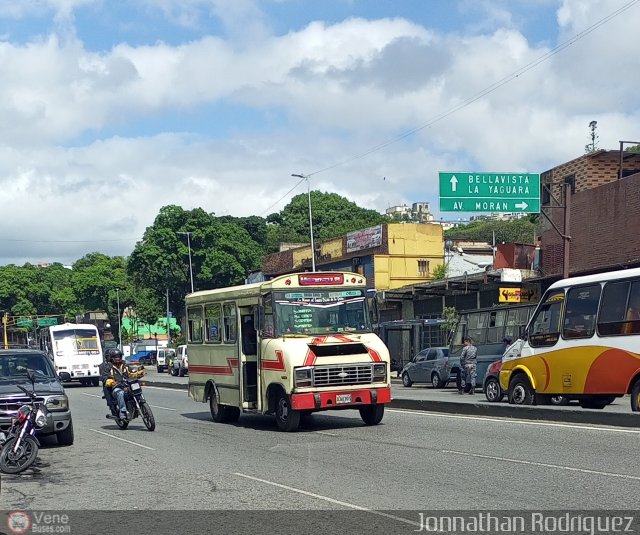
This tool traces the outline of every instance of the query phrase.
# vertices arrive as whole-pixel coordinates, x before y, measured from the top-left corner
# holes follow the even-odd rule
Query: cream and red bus
[[[514,356],[503,359],[500,375],[501,387],[509,392],[509,402],[516,404],[532,404],[553,396],[561,396],[578,401],[583,408],[601,409],[617,398],[630,393],[632,411],[640,411],[640,269],[624,270],[561,280],[550,286],[530,319],[522,340],[518,341],[522,350]]]
[[[385,345],[371,329],[366,296],[366,280],[362,275],[342,272],[316,272],[285,275],[269,281],[192,293],[186,296],[187,341],[189,360],[189,397],[209,404],[213,420],[217,422],[236,422],[241,412],[275,415],[278,427],[284,431],[296,431],[302,414],[337,409],[357,409],[366,425],[376,425],[383,419],[384,405],[391,400],[389,354]]]

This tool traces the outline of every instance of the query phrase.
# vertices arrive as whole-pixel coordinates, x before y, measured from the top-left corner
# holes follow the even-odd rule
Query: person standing
[[[469,388],[468,392],[471,396],[475,394],[477,371],[477,347],[475,346],[470,338],[464,338],[464,347],[461,354],[461,369],[463,367],[466,381],[465,391]],[[459,393],[461,393],[459,386]]]

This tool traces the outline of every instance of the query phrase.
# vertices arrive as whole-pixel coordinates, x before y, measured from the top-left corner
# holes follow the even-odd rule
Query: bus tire
[[[510,404],[523,405],[531,405],[535,404],[535,394],[527,377],[523,374],[520,374],[513,377],[509,385],[508,399]]]
[[[360,415],[365,425],[370,426],[379,424],[383,418],[384,414],[384,405],[370,405],[359,409]]]
[[[99,378],[97,377],[93,378],[92,377],[91,382],[92,386],[96,387],[99,386]]]
[[[633,385],[631,389],[631,407],[632,411],[636,412],[640,412],[640,378],[638,378]]]
[[[281,431],[290,432],[296,431],[299,427],[301,412],[291,408],[290,398],[284,391],[280,390],[277,397],[275,411],[275,415],[277,426]]]

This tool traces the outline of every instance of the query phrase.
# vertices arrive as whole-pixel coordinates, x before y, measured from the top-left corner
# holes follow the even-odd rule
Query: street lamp
[[[310,228],[311,250],[312,272],[316,272],[315,259],[314,239],[313,234],[312,211],[311,205],[310,186],[310,182],[309,177],[301,174],[293,174],[290,176],[304,179],[307,181],[308,191],[308,201],[309,223]]]
[[[189,258],[190,278],[191,286],[191,293],[195,292],[194,291],[193,279],[192,262],[191,254],[190,239],[191,232],[178,232],[178,234],[185,235],[186,233],[187,237],[188,244]]]
[[[118,319],[118,333],[119,349],[122,350],[121,329],[121,318],[120,309],[119,292],[119,288],[116,288],[117,299]]]

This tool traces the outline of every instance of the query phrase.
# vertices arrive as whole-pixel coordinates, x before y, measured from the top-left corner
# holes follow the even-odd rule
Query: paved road
[[[477,389],[475,395],[459,395],[455,386],[439,389],[434,389],[430,385],[416,384],[409,388],[403,387],[400,381],[392,377],[392,393],[393,399],[422,400],[461,404],[478,404],[488,406],[508,406],[506,397],[501,403],[490,403],[481,390]],[[596,414],[631,414],[629,395],[619,398],[602,410],[588,409],[582,409],[577,402],[573,401],[567,406],[540,405],[536,407],[541,410],[548,410],[575,411],[581,413],[588,412]],[[146,367],[146,379],[154,383],[165,383],[175,385],[182,385],[187,388],[189,377],[174,377],[166,373],[157,373],[156,368]],[[511,406],[514,411],[518,411],[521,407]]]
[[[147,387],[145,391],[159,423],[155,433],[148,432],[138,419],[124,432],[104,417],[107,409],[99,388],[68,387],[76,433],[74,447],[43,446],[36,469],[20,476],[2,475],[1,501],[9,508],[44,509],[209,509],[345,509],[408,510],[442,509],[603,508],[636,508],[640,482],[640,466],[636,461],[640,430],[460,416],[388,409],[382,425],[366,428],[355,411],[313,415],[306,420],[300,433],[279,433],[271,417],[243,415],[237,425],[213,424],[207,406],[189,400],[184,390]],[[113,489],[129,489],[121,494]]]

